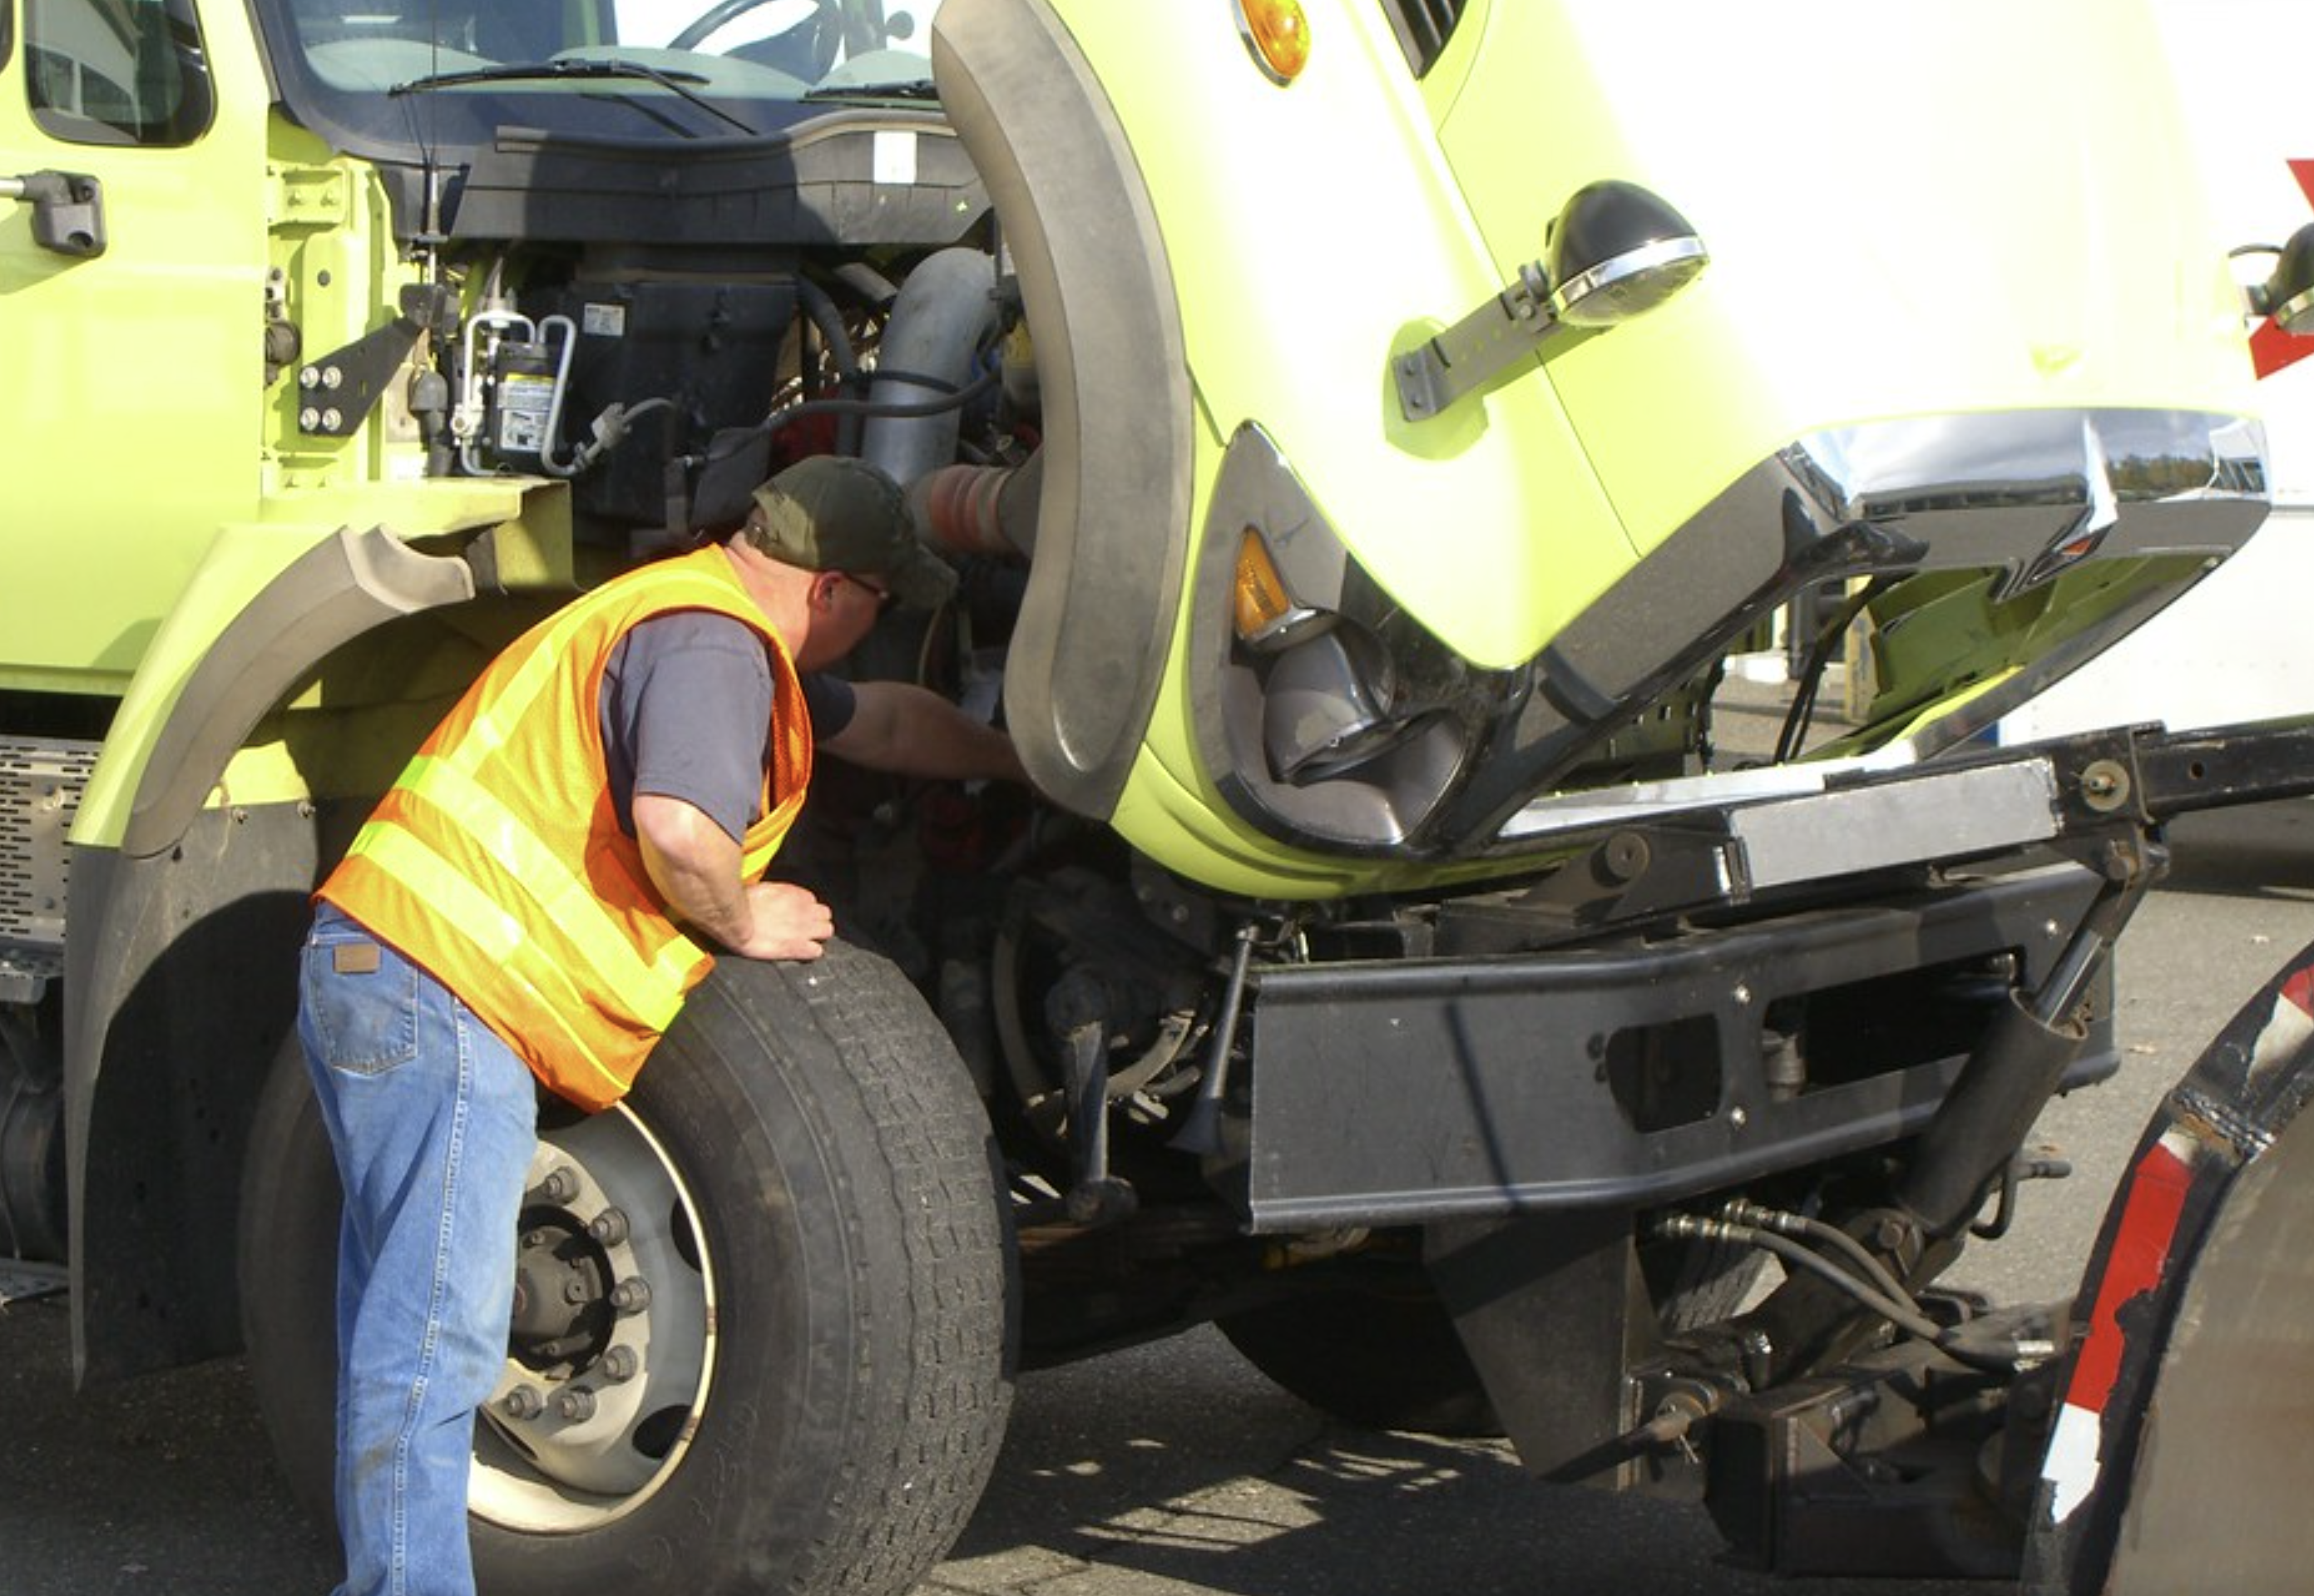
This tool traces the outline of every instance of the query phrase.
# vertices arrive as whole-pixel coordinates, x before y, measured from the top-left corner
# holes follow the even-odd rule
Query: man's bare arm
[[[820,746],[834,756],[870,768],[900,774],[939,779],[1027,780],[1016,751],[1008,735],[976,720],[935,692],[909,683],[870,682],[854,685],[855,711],[840,734],[822,740]]]
[[[651,881],[677,918],[734,953],[759,959],[814,959],[834,930],[831,911],[807,890],[786,883],[742,881],[740,844],[701,809],[681,799],[657,794],[637,793],[632,806],[638,842]]]

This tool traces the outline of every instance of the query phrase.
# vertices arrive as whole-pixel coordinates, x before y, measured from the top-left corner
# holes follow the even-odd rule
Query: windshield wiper
[[[389,87],[388,95],[396,96],[446,88],[500,82],[613,80],[649,81],[753,137],[758,134],[755,128],[684,85],[709,81],[702,74],[673,72],[632,61],[581,59],[502,65],[431,74]]]
[[[937,89],[930,77],[882,83],[854,84],[827,84],[810,89],[799,97],[805,101],[856,98],[874,98],[933,100],[937,98]]]

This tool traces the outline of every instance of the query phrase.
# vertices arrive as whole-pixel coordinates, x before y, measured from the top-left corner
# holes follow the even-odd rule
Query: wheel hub
[[[507,1365],[478,1429],[471,1505],[478,1516],[516,1530],[550,1532],[590,1529],[632,1510],[673,1472],[703,1402],[712,1352],[712,1282],[682,1185],[660,1148],[632,1113],[623,1106],[541,1134],[522,1212]]]
[[[613,1288],[608,1258],[572,1215],[564,1211],[531,1210],[524,1214],[517,1261],[510,1337],[510,1354],[526,1368],[544,1374],[563,1366],[590,1362],[607,1346],[614,1316],[606,1300]]]

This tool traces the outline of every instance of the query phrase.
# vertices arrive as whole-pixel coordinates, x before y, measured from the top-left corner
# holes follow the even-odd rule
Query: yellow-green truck
[[[2186,740],[2140,727],[2006,749],[1987,728],[2192,587],[2258,529],[2267,499],[2248,330],[2303,322],[2314,250],[2295,240],[2243,274],[2206,224],[2149,19],[2114,0],[1636,6],[1590,0],[8,0],[0,9],[0,1245],[70,1268],[77,1371],[89,1384],[245,1350],[291,1477],[328,1477],[334,1181],[290,1038],[293,957],[312,886],[421,735],[499,643],[574,591],[728,526],[755,481],[808,453],[858,454],[894,476],[963,581],[938,617],[886,622],[854,668],[929,682],[1010,727],[1034,792],[898,787],[831,769],[781,864],[837,903],[844,939],[812,967],[721,964],[622,1105],[589,1118],[550,1107],[524,1216],[505,1380],[477,1424],[473,1526],[485,1590],[904,1592],[954,1538],[992,1466],[1014,1372],[1210,1321],[1290,1390],[1364,1423],[1507,1433],[1537,1474],[1706,1493],[1739,1553],[1773,1567],[1994,1572],[2045,1590],[2091,1589],[2173,1499],[2137,1458],[2152,1369],[2237,1359],[2207,1326],[2244,1324],[2301,1362],[2304,1316],[2204,1310],[2199,1239],[2271,1190],[2250,1239],[2281,1231],[2301,1045],[2287,1026],[2214,1047],[2150,1140],[2075,1309],[1989,1311],[1933,1286],[1982,1215],[2009,1214],[2039,1106],[2115,1067],[2104,954],[2160,867],[2159,823],[2183,808],[2297,790],[2314,758],[2298,727]],[[2292,1261],[2234,1236],[2235,1290],[2290,1301]],[[1877,1468],[1888,1448],[1974,1457],[2002,1433],[2004,1473]],[[2246,1589],[2286,1550],[2252,1530],[2225,1539]],[[2287,1469],[2233,1494],[2254,1520]]]

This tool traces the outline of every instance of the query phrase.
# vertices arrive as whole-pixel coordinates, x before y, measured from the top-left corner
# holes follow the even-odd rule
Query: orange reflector
[[[1310,55],[1310,36],[1306,14],[1300,0],[1238,0],[1241,31],[1253,57],[1267,76],[1281,85],[1292,83],[1305,67]]]
[[[1251,642],[1294,613],[1297,609],[1260,534],[1250,526],[1244,531],[1235,567],[1233,591],[1233,616],[1236,631],[1241,639]]]

